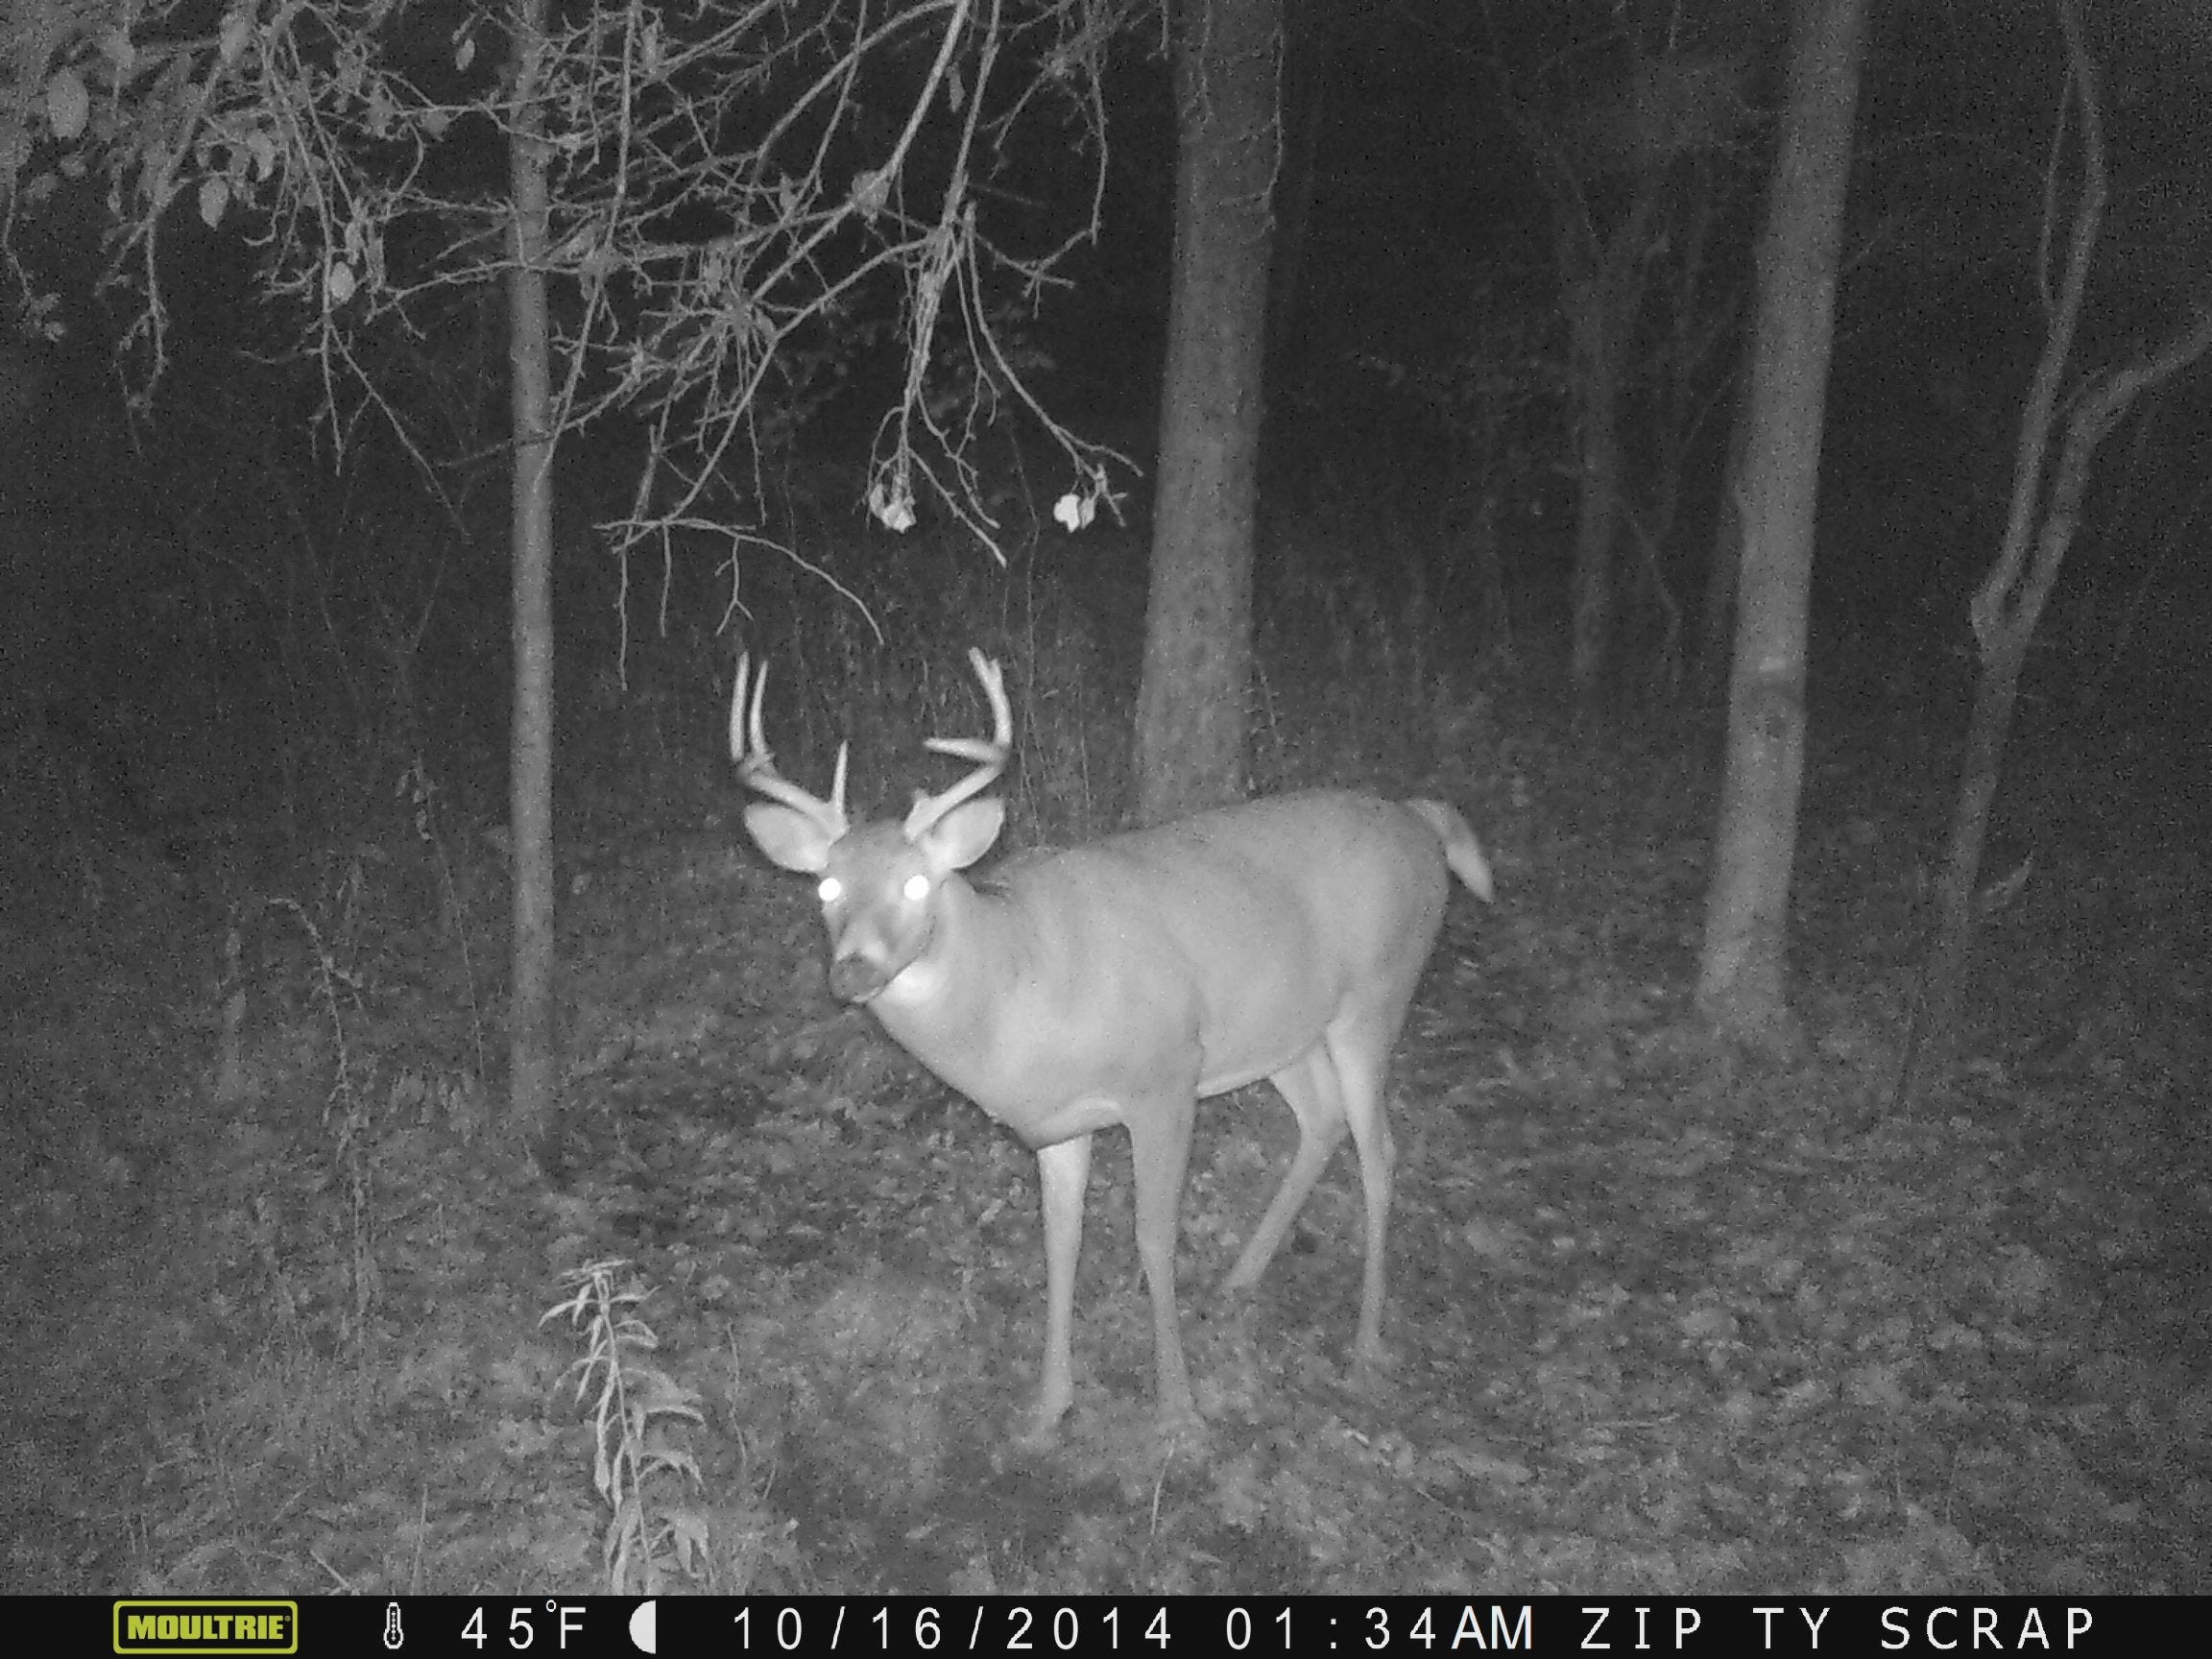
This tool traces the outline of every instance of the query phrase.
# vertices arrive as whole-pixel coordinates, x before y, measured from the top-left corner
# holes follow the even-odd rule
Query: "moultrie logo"
[[[299,1644],[298,1603],[292,1600],[176,1599],[119,1600],[113,1606],[113,1651],[117,1654],[295,1654]]]

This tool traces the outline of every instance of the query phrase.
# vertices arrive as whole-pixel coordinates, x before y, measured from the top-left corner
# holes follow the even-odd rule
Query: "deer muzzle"
[[[891,975],[865,954],[855,953],[834,957],[830,970],[830,985],[833,995],[849,1003],[865,1003],[880,993],[888,983]]]

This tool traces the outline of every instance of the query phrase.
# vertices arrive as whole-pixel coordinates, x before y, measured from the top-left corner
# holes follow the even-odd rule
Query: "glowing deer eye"
[[[842,897],[844,890],[843,885],[835,877],[825,877],[819,884],[817,891],[820,902],[826,905],[833,903]]]
[[[930,882],[926,877],[919,873],[908,878],[902,887],[903,897],[910,902],[920,902],[927,897],[930,890]]]

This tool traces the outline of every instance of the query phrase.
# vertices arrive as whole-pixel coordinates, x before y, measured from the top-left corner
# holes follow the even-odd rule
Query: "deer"
[[[845,806],[849,745],[841,745],[826,802],[779,775],[761,728],[768,670],[740,658],[729,718],[732,757],[752,800],[743,820],[757,848],[776,867],[817,878],[834,996],[867,1008],[887,1035],[928,1070],[1027,1143],[1040,1171],[1046,1285],[1045,1343],[1038,1396],[1016,1438],[1022,1447],[1050,1446],[1073,1399],[1072,1308],[1094,1135],[1118,1124],[1131,1137],[1136,1242],[1154,1324],[1156,1407],[1165,1436],[1203,1433],[1181,1345],[1175,1262],[1181,1199],[1197,1102],[1266,1079],[1295,1114],[1300,1141],[1286,1174],[1221,1286],[1227,1295],[1254,1289],[1349,1129],[1364,1191],[1365,1252],[1353,1360],[1359,1377],[1388,1365],[1382,1329],[1395,1151],[1386,1117],[1385,1071],[1444,918],[1451,877],[1489,902],[1492,873],[1472,829],[1453,805],[1324,789],[1262,798],[1063,850],[1012,856],[988,878],[963,876],[998,839],[1006,804],[985,793],[1012,757],[1013,719],[998,662],[973,648],[968,659],[993,711],[991,738],[927,737],[928,751],[971,762],[973,770],[940,794],[919,792],[902,822],[852,823]]]

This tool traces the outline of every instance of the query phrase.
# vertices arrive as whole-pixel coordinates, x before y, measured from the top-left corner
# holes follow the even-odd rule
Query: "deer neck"
[[[1009,970],[1018,960],[1018,928],[1007,898],[977,893],[960,875],[947,875],[937,895],[930,935],[921,951],[869,1004],[886,1032],[944,1081],[991,1109],[1001,1027],[1011,981]]]

